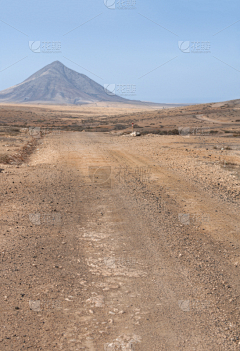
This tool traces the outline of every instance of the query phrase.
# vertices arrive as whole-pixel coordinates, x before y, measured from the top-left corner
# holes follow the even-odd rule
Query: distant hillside
[[[81,104],[99,102],[101,101],[106,102],[122,102],[127,103],[132,100],[125,99],[119,96],[109,94],[105,91],[104,87],[92,80],[86,76],[68,68],[59,61],[55,61],[41,69],[21,83],[0,92],[0,102],[19,103],[40,103],[47,104],[45,103],[56,104]]]

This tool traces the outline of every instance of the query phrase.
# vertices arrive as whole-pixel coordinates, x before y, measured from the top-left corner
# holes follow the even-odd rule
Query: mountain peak
[[[55,68],[60,67],[66,67],[64,64],[59,61],[55,61],[53,62],[43,68],[50,67],[57,67]]]
[[[60,65],[64,66],[62,62],[61,64],[61,62],[57,60],[53,62],[49,65]]]
[[[68,68],[64,64],[59,61],[54,61],[38,71],[21,83],[0,92],[0,102],[16,102],[20,103],[23,102],[55,104],[83,104],[104,101],[111,102],[126,102],[130,101],[116,95],[109,95],[102,86],[85,75]]]

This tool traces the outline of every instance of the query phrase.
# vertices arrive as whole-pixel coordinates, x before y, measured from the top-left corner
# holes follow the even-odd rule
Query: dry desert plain
[[[219,351],[240,350],[240,320],[239,316],[240,286],[239,276],[240,264],[240,234],[239,227],[240,199],[240,107],[238,101],[223,103],[162,108],[124,105],[54,106],[32,105],[0,105],[0,162],[1,200],[0,218],[1,224],[0,241],[1,277],[0,312],[1,323],[0,350],[13,351],[27,350],[154,351]],[[129,137],[132,121],[135,130],[142,132],[140,137]]]

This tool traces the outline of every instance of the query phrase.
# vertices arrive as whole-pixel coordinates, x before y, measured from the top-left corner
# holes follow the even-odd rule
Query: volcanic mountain
[[[59,61],[55,61],[41,69],[21,83],[4,90],[0,92],[0,102],[25,103],[61,104],[81,104],[98,102],[102,101],[111,102],[123,102],[128,103],[132,100],[127,100],[108,91],[102,86],[86,76],[68,68]]]

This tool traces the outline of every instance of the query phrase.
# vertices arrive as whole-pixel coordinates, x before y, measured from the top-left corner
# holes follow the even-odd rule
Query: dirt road
[[[240,350],[239,315],[239,296],[240,292],[239,273],[240,258],[239,241],[239,181],[213,162],[206,165],[201,164],[201,173],[197,168],[210,151],[193,149],[179,138],[173,146],[171,137],[148,137],[140,138],[118,137],[101,133],[65,132],[59,135],[50,134],[38,140],[38,147],[28,162],[20,166],[9,165],[0,173],[1,187],[1,325],[0,350],[65,350],[118,351],[227,350]],[[218,150],[211,150],[211,157],[219,160]],[[231,185],[231,192],[226,188]],[[229,182],[224,181],[226,175]]]

